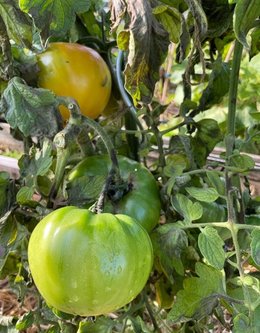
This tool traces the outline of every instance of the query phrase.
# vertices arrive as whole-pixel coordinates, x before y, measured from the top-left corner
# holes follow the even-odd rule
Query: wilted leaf
[[[175,301],[171,310],[168,315],[168,319],[174,322],[183,322],[188,321],[193,318],[194,319],[201,319],[211,313],[217,304],[217,300],[221,297],[220,295],[224,293],[223,287],[224,277],[221,271],[214,268],[201,263],[197,263],[195,269],[196,273],[198,277],[185,278],[183,285],[183,290],[180,290],[177,294],[176,301]]]
[[[207,18],[203,9],[199,1],[197,0],[185,0],[185,1],[189,7],[190,10],[196,22],[198,28],[198,32],[201,39],[203,39],[204,38],[206,34],[208,29],[208,25]]]
[[[32,31],[32,21],[30,17],[24,13],[20,11],[18,6],[18,2],[14,0],[1,0],[0,5],[0,14],[6,26],[9,38],[16,42],[18,44],[30,48],[31,46],[33,36]]]
[[[52,137],[57,133],[61,126],[61,117],[57,110],[58,105],[54,94],[48,90],[42,89],[38,89],[27,86],[23,80],[15,76],[9,83],[3,94],[1,102],[1,107],[10,126],[15,129],[17,128],[22,132],[25,137],[31,136],[42,137]]]
[[[223,269],[225,260],[225,253],[223,248],[224,244],[224,242],[219,235],[216,229],[215,229],[211,227],[205,227],[201,232],[198,238],[198,245],[200,250],[202,254],[209,264],[215,268],[220,270]]]
[[[136,105],[140,103],[150,103],[153,95],[155,84],[159,78],[159,69],[167,54],[169,42],[168,33],[156,19],[152,12],[151,2],[147,0],[130,0],[126,2],[111,0],[111,12],[112,28],[115,29],[120,26],[120,33],[124,29],[126,41],[121,40],[120,45],[124,45],[124,50],[129,40],[127,62],[125,68],[125,86],[127,90],[131,95]]]
[[[41,29],[43,38],[46,40],[50,35],[55,36],[65,35],[75,21],[76,13],[81,13],[89,10],[91,4],[91,0],[79,0],[75,1],[71,0],[62,1],[58,0],[52,0],[48,1],[40,0],[20,0],[19,3],[21,9],[25,12],[30,14],[33,18],[37,27]]]
[[[158,260],[160,266],[169,280],[173,282],[173,278],[172,275],[175,269],[179,275],[183,275],[184,271],[181,259],[181,255],[183,251],[187,248],[188,244],[188,239],[186,233],[182,230],[169,223],[170,224],[163,225],[159,227],[151,234],[151,238],[153,245],[155,253],[156,260]]]

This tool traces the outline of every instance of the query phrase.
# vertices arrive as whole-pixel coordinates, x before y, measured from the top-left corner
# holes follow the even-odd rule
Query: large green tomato
[[[33,231],[29,241],[28,256],[30,269],[37,288],[49,305],[61,311],[75,315],[90,316],[105,314],[117,310],[135,298],[144,287],[151,271],[153,260],[153,253],[150,239],[146,231],[133,219],[125,215],[115,215],[107,213],[101,214],[95,214],[86,209],[81,209],[71,206],[67,206],[54,211],[41,220]]]
[[[94,50],[88,47],[74,43],[55,42],[50,44],[44,52],[38,55],[38,65],[40,70],[38,77],[38,86],[52,90],[57,96],[66,96],[74,98],[78,103],[83,114],[91,118],[97,118],[104,110],[109,100],[111,91],[111,76],[107,65],[100,55]],[[60,110],[64,119],[69,119],[69,110],[65,107],[61,105]]]
[[[155,179],[148,169],[147,169],[139,163],[123,156],[118,156],[120,172],[122,179],[129,183],[129,191],[117,202],[106,200],[104,208],[104,212],[109,212],[117,214],[125,214],[134,218],[149,232],[156,226],[159,220],[161,206],[160,201],[158,188]],[[84,184],[88,185],[88,179],[95,177],[99,180],[103,175],[104,181],[111,167],[111,161],[107,155],[97,155],[88,157],[79,163],[70,173],[68,177],[68,186],[69,199],[74,204],[90,206],[97,198],[94,201],[89,198],[88,189],[85,194],[84,190]],[[102,181],[94,185],[98,188],[97,197],[101,190],[103,185]],[[75,202],[75,197],[80,200],[79,203]]]

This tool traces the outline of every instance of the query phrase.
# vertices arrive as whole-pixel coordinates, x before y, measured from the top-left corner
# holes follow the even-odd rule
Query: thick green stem
[[[238,175],[234,176],[230,174],[227,168],[225,173],[226,183],[227,199],[228,217],[229,229],[231,233],[236,255],[237,266],[242,284],[243,291],[245,303],[249,311],[249,317],[253,320],[253,315],[252,304],[250,294],[248,288],[243,281],[245,276],[241,259],[241,255],[240,246],[238,240],[238,233],[239,231],[237,221],[238,214],[235,208],[235,203],[237,199],[237,195],[239,188],[235,188],[234,184],[237,184],[239,182]],[[230,158],[233,153],[234,146],[235,142],[236,117],[236,113],[237,95],[239,79],[239,73],[242,56],[243,48],[242,44],[236,39],[235,43],[231,74],[230,79],[229,98],[228,109],[227,126],[226,141],[225,139],[226,147],[226,166],[228,167],[230,164]],[[242,202],[240,202],[240,210],[242,210]],[[234,179],[235,176],[237,179]]]

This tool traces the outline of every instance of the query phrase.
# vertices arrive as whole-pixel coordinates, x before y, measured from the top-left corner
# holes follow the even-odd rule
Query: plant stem
[[[228,105],[227,128],[227,132],[225,140],[226,146],[226,166],[229,166],[231,156],[233,152],[235,142],[236,116],[237,93],[238,89],[239,77],[239,73],[242,56],[243,48],[242,44],[237,40],[235,41],[234,52],[231,74],[230,78],[229,101]],[[244,296],[245,304],[247,306],[249,313],[249,317],[252,323],[253,317],[253,312],[251,299],[249,291],[247,287],[244,282],[244,278],[245,276],[241,259],[241,255],[240,246],[238,240],[238,230],[239,232],[238,224],[236,224],[237,218],[237,214],[234,203],[237,198],[237,194],[236,192],[240,189],[235,190],[233,186],[234,182],[234,177],[239,177],[238,175],[234,176],[229,173],[227,168],[225,173],[226,183],[227,199],[228,217],[229,229],[231,233],[236,255],[236,260],[240,278],[242,283],[242,287]],[[243,208],[242,201],[240,201],[240,211]],[[240,180],[235,179],[239,182]]]
[[[82,123],[89,127],[90,127],[99,135],[103,142],[107,150],[107,151],[112,163],[112,167],[113,173],[115,173],[120,179],[120,174],[118,161],[115,149],[112,142],[110,138],[103,128],[95,121],[93,119],[82,116],[81,121],[82,119]]]
[[[182,229],[186,229],[203,228],[209,226],[213,227],[222,228],[226,228],[230,230],[231,230],[230,223],[231,222],[210,222],[206,223],[196,223],[184,225],[178,225],[177,227]],[[260,230],[260,226],[254,225],[248,225],[236,224],[236,229],[239,230],[256,230],[254,229]]]

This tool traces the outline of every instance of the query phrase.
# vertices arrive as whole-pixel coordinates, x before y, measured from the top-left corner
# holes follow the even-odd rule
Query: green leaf
[[[34,191],[33,187],[29,187],[25,186],[21,188],[20,189],[17,194],[17,202],[22,205],[24,205],[31,201],[32,201],[32,196],[33,198]]]
[[[33,36],[32,29],[32,21],[30,17],[24,13],[19,10],[18,1],[12,0],[1,0],[0,7],[0,14],[6,26],[7,31],[9,38],[16,42],[19,45],[29,48],[31,47],[32,40]]]
[[[188,321],[191,319],[201,319],[211,313],[216,305],[216,300],[218,300],[224,292],[223,288],[224,278],[222,272],[214,268],[201,263],[196,263],[195,270],[198,277],[185,278],[183,285],[183,290],[180,290],[177,294],[176,299],[171,310],[168,315],[168,319],[174,322],[183,322]]]
[[[86,176],[88,175],[80,177],[72,182],[68,183],[67,187],[68,197],[68,201],[70,205],[77,205],[81,206],[85,205],[89,203],[93,203],[99,195],[106,180],[106,175],[92,176]]]
[[[206,88],[204,89],[200,99],[198,108],[195,110],[199,111],[203,111],[208,109],[215,105],[220,103],[225,95],[229,92],[229,83],[230,71],[229,64],[221,61],[220,58],[213,63],[213,67],[210,75],[208,84]]]
[[[260,52],[260,27],[257,27],[252,31],[251,36],[250,54],[250,59],[251,59],[255,56]]]
[[[226,193],[225,186],[225,182],[223,177],[220,177],[219,173],[217,171],[211,170],[209,171],[207,171],[206,174],[210,184],[212,186],[215,188],[219,195],[224,196]]]
[[[213,119],[205,118],[196,123],[197,129],[196,133],[194,137],[192,137],[192,149],[195,161],[201,167],[205,165],[207,158],[209,154],[219,142],[223,139],[223,135],[217,121]]]
[[[230,157],[230,166],[236,168],[237,172],[244,172],[249,171],[254,168],[255,164],[255,163],[254,159],[250,156],[243,154],[237,154]]]
[[[257,265],[260,265],[260,230],[255,230],[257,229],[253,230],[251,234],[252,240],[250,245],[251,249],[251,254],[254,261]]]
[[[148,328],[140,316],[135,317],[130,317],[131,322],[133,327],[133,332],[136,333],[152,333],[152,331],[148,329]]]
[[[234,325],[233,332],[236,333],[245,333],[243,332],[253,333],[253,332],[250,328],[250,320],[245,314],[241,313],[237,315],[236,315],[233,320]]]
[[[212,202],[216,201],[217,198],[218,200],[219,195],[215,188],[207,188],[189,187],[185,187],[186,191],[194,198],[197,200],[204,202]]]
[[[10,175],[6,172],[0,172],[0,217],[2,217],[11,207],[14,204],[15,200],[15,185],[14,181],[10,180]]]
[[[171,282],[173,282],[173,274],[175,269],[179,275],[184,275],[184,270],[183,265],[181,260],[181,256],[183,252],[188,246],[188,239],[186,234],[182,229],[176,228],[173,224],[170,223],[160,226],[154,231],[150,234],[153,245],[156,260],[160,267]]]
[[[178,43],[180,38],[181,30],[181,16],[178,10],[172,7],[170,7],[166,5],[160,5],[154,8],[153,9],[153,13],[161,24],[163,25],[166,31],[168,31],[170,40],[171,41],[175,43]]]
[[[48,36],[64,36],[69,30],[72,26],[75,21],[76,17],[76,13],[82,13],[89,10],[91,4],[91,0],[79,0],[75,1],[71,0],[62,1],[58,0],[51,0],[47,1],[43,0],[20,0],[19,3],[21,9],[25,12],[30,14],[33,18],[37,27],[41,30],[43,34],[43,38],[46,40]]]
[[[224,246],[224,242],[219,235],[216,229],[215,229],[211,227],[205,227],[201,232],[199,235],[198,240],[198,245],[200,250],[202,254],[209,264],[215,268],[220,270],[223,269],[225,261],[225,253],[223,247]]]
[[[184,195],[180,193],[179,193],[175,195],[177,196],[172,197],[171,202],[173,207],[180,215],[184,217],[184,221],[187,223],[191,223],[193,221],[198,219],[202,216],[203,212],[203,209],[201,205],[197,202],[193,203],[189,198]]]
[[[201,205],[203,209],[203,213],[202,217],[198,220],[195,222],[199,223],[218,222],[223,222],[227,220],[227,209],[225,205],[220,204],[216,202],[211,202],[209,203],[205,202],[201,202]]]
[[[18,162],[20,169],[21,177],[25,178],[26,177],[30,177],[28,178],[33,179],[33,177],[40,176],[44,176],[49,170],[52,164],[53,159],[52,154],[52,144],[50,140],[46,138],[46,139],[43,140],[43,144],[41,149],[32,147],[29,153],[29,155],[24,154],[20,159]]]
[[[25,137],[31,136],[40,137],[53,137],[61,127],[61,117],[58,111],[58,105],[54,94],[45,89],[38,89],[27,86],[23,80],[17,77],[16,77],[9,81],[8,85],[3,94],[1,104],[2,109],[5,114],[6,119],[12,128],[20,130]]]
[[[61,333],[61,331],[58,324],[56,325],[54,325],[50,327],[46,330],[46,333]]]
[[[109,318],[104,317],[100,317],[94,322],[88,321],[80,322],[79,325],[77,332],[78,333],[112,333],[112,330],[114,325],[113,321]]]
[[[34,312],[30,311],[31,312],[26,313],[21,317],[20,317],[15,326],[17,330],[24,330],[30,327],[35,323],[35,319]]]
[[[258,305],[254,312],[254,323],[255,327],[257,327],[259,331],[260,325],[260,305]]]
[[[243,44],[245,48],[249,48],[246,37],[250,29],[253,28],[254,21],[260,16],[260,11],[259,0],[237,0],[237,1],[234,14],[234,31],[237,39]]]
[[[156,82],[159,80],[159,69],[165,58],[168,52],[169,38],[168,33],[158,21],[152,12],[151,2],[143,0],[130,0],[126,3],[122,1],[111,0],[111,15],[112,27],[114,30],[119,28],[129,32],[129,40],[127,61],[124,72],[125,78],[125,87],[132,97],[135,105],[143,103],[150,103],[152,99]]]

